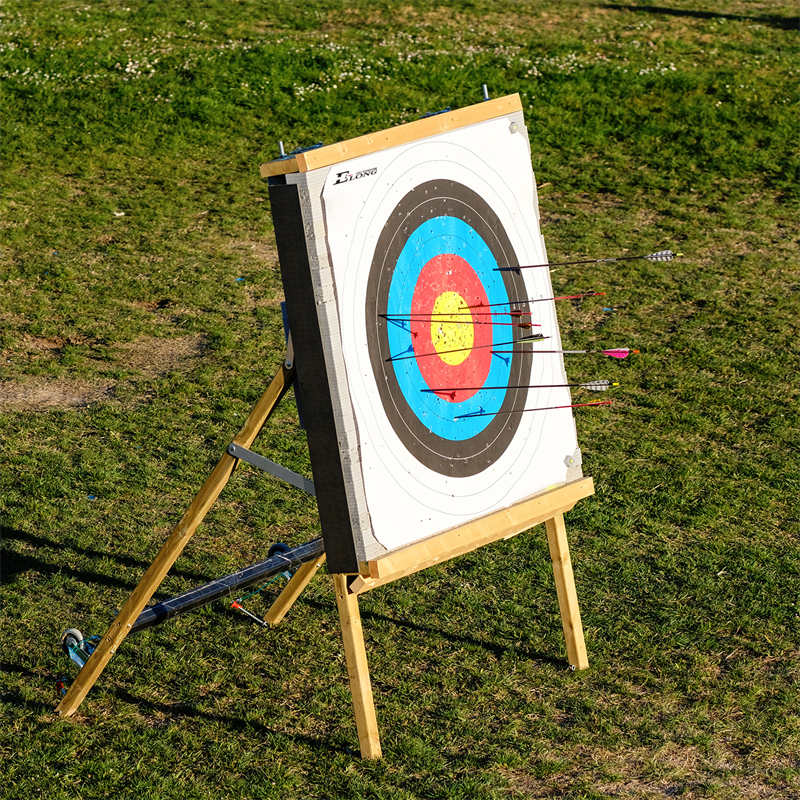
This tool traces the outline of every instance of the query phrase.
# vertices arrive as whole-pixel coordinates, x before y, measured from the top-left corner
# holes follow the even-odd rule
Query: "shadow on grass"
[[[361,619],[387,622],[406,629],[440,637],[460,645],[466,644],[479,647],[492,653],[498,658],[511,653],[528,660],[550,665],[560,669],[566,669],[567,665],[564,661],[553,656],[536,651],[481,639],[462,633],[455,633],[435,627],[424,625],[407,620],[396,619],[376,612],[361,611]]]
[[[35,571],[46,574],[54,574],[63,573],[88,583],[95,583],[108,586],[133,590],[136,584],[123,579],[95,572],[71,568],[68,563],[53,564],[36,557],[20,554],[8,549],[3,549],[0,567],[0,580],[4,583],[25,571]],[[70,551],[89,558],[109,559],[121,565],[135,568],[140,567],[143,573],[151,564],[122,554],[118,554],[75,545],[40,536],[5,526],[0,526],[0,547],[4,541],[20,541],[39,548],[50,548],[63,551]],[[169,574],[187,579],[206,582],[211,579],[204,575],[186,570],[172,569]],[[165,597],[169,595],[158,595]]]
[[[53,694],[54,699],[52,704],[23,698],[17,689],[0,691],[0,701],[20,708],[26,708],[39,714],[52,712],[57,703],[56,693]],[[48,676],[35,672],[29,668],[17,663],[13,663],[9,661],[0,661],[0,674],[9,675],[13,673],[28,678],[32,678],[39,682],[48,681]],[[54,687],[56,682],[52,675],[49,679]]]
[[[735,21],[758,23],[785,30],[800,30],[800,17],[787,17],[773,14],[751,15],[666,7],[654,5],[640,5],[607,3],[602,5],[603,8],[625,11],[640,12],[703,19],[725,19]]]
[[[0,695],[0,702],[20,708],[25,708],[37,714],[44,714],[53,712],[57,703],[55,699],[51,705],[40,701],[26,699],[21,696],[18,690],[11,690],[5,691]],[[0,669],[5,669],[7,665],[0,663]]]
[[[147,709],[173,717],[203,720],[224,725],[234,731],[278,736],[305,744],[312,748],[334,754],[350,752],[349,748],[334,746],[324,739],[310,736],[306,734],[293,733],[270,727],[259,722],[208,712],[186,703],[171,704],[158,702],[134,695],[125,689],[114,689],[109,691],[119,699],[135,706],[140,709]]]
[[[133,582],[96,572],[73,568],[63,564],[55,564],[30,556],[22,555],[9,550],[4,550],[2,561],[2,583],[11,583],[13,578],[27,572],[33,572],[43,575],[66,575],[87,584],[100,585],[132,591],[137,585]]]
[[[304,744],[316,750],[333,754],[352,754],[352,749],[346,746],[337,747],[324,739],[298,733],[294,733],[267,726],[262,723],[205,711],[190,704],[182,703],[171,704],[154,701],[135,695],[126,689],[105,687],[104,691],[122,701],[131,704],[141,711],[148,710],[152,712],[162,713],[173,719],[180,718],[203,720],[224,725],[232,731],[254,734],[271,735]],[[55,692],[52,704],[24,698],[18,690],[14,689],[0,693],[0,701],[21,709],[27,709],[38,714],[51,714],[54,721],[59,718],[53,713],[58,701]],[[40,681],[48,679],[46,677],[22,665],[0,660],[0,672],[17,674]]]
[[[408,620],[395,618],[373,611],[361,609],[360,616],[363,621],[387,622],[402,628],[446,639],[460,646],[467,645],[478,647],[493,653],[498,658],[511,653],[527,660],[550,665],[560,669],[566,669],[567,665],[565,661],[551,655],[528,649],[482,639],[460,632],[456,633],[439,627],[425,625]],[[302,597],[297,601],[319,610],[330,611],[330,607],[313,599]]]

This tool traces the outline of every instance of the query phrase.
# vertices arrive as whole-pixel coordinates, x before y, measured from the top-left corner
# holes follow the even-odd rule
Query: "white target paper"
[[[492,262],[509,257],[508,244],[518,265],[539,264],[547,260],[542,238],[527,133],[519,114],[512,114],[338,164],[330,170],[322,195],[329,251],[337,300],[346,377],[355,416],[366,500],[375,538],[390,551],[513,504],[539,492],[574,479],[579,452],[571,408],[491,416],[505,397],[501,389],[480,389],[463,405],[469,415],[459,419],[458,403],[445,404],[440,396],[430,392],[421,370],[435,371],[436,359],[461,359],[459,348],[440,347],[442,339],[432,327],[438,350],[404,353],[382,352],[380,363],[375,355],[381,336],[385,349],[423,346],[408,331],[425,290],[410,286],[416,269],[425,277],[438,265],[458,264],[470,277],[475,272],[492,298],[503,294]],[[561,346],[554,302],[532,303],[532,321],[542,326],[531,330],[550,338],[519,349],[558,350]],[[511,325],[492,327],[488,377],[511,379],[504,359],[520,358],[500,343],[522,335]],[[528,384],[565,384],[567,379],[561,354],[531,355]],[[550,298],[553,294],[548,269],[529,269],[516,272],[516,292],[526,298]],[[571,404],[569,388],[524,389],[515,409]],[[453,471],[446,467],[447,453],[470,447],[459,440],[484,424],[493,426],[475,435],[483,438],[478,455],[455,458]],[[385,261],[383,296],[369,297],[381,248],[394,248]],[[453,308],[452,297],[468,296],[466,289],[435,293],[432,310]],[[486,341],[485,329],[475,326],[455,342]],[[482,239],[494,239],[489,230],[501,236],[490,252]],[[427,199],[438,194],[454,195],[456,199]],[[390,242],[386,229],[399,220]],[[398,251],[406,273],[395,267]],[[499,315],[488,316],[488,321],[510,320]],[[378,330],[382,324],[392,328],[387,334]],[[432,423],[430,437],[421,429]],[[476,352],[484,366],[488,357]]]

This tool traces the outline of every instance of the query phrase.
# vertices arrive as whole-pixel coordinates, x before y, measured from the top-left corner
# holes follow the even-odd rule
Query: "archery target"
[[[433,180],[414,187],[392,211],[377,242],[368,280],[365,305],[366,333],[373,373],[387,419],[404,446],[424,465],[442,474],[462,477],[479,473],[501,456],[516,433],[527,391],[513,388],[486,399],[482,386],[518,386],[529,383],[530,356],[520,352],[503,355],[492,351],[513,340],[513,327],[491,323],[490,309],[525,301],[525,285],[518,273],[497,271],[500,265],[517,265],[516,255],[498,217],[481,197],[464,185],[450,180]],[[483,416],[496,409],[496,416]]]
[[[343,359],[356,426],[364,488],[374,537],[389,551],[509,505],[567,480],[565,457],[573,455],[578,445],[571,410],[525,414],[526,406],[570,404],[569,389],[551,389],[544,395],[529,385],[567,383],[561,355],[532,355],[530,350],[561,348],[554,303],[525,304],[526,299],[553,296],[548,270],[505,271],[498,268],[545,262],[527,135],[523,126],[498,118],[346,162],[331,168],[322,192],[328,251],[338,311]],[[507,312],[512,307],[532,310],[531,322],[542,326],[522,329]],[[542,345],[523,341],[534,331],[549,337]]]

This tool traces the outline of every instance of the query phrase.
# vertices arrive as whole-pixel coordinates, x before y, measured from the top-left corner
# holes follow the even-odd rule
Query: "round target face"
[[[439,179],[417,185],[395,205],[378,239],[369,272],[366,296],[366,333],[370,362],[386,417],[405,448],[423,465],[449,477],[467,477],[483,471],[503,454],[517,432],[525,402],[531,371],[531,356],[508,344],[522,335],[505,312],[526,302],[525,284],[519,273],[498,270],[497,266],[515,266],[519,263],[506,231],[496,213],[479,195],[458,181]]]

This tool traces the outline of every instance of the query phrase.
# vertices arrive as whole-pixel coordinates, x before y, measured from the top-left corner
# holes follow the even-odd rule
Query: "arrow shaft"
[[[535,388],[565,388],[569,387],[582,388],[588,388],[592,385],[589,381],[582,383],[542,384],[514,385],[510,384],[502,386],[479,386],[475,387],[465,386],[445,388],[424,388],[419,391],[426,393],[447,393],[461,391],[496,390]],[[609,386],[613,385],[609,382]]]
[[[647,254],[627,256],[607,257],[592,259],[573,260],[561,262],[552,262],[536,264],[513,266],[504,266],[495,268],[496,271],[512,271],[517,272],[522,269],[545,268],[549,268],[573,265],[579,265],[603,263],[620,262],[642,259],[654,261],[670,261],[677,255],[670,250],[665,250]]]
[[[586,354],[595,353],[599,354],[603,351],[575,350],[517,350],[513,349],[511,350],[498,350],[492,351],[498,353],[522,353],[535,354],[539,353],[544,354],[554,354],[558,353],[565,354]]]
[[[535,411],[552,410],[570,408],[576,408],[592,406],[611,405],[614,401],[608,400],[603,401],[595,401],[591,402],[561,405],[546,407],[526,408],[518,410],[513,410],[505,412],[478,412],[454,417],[454,419],[460,419],[484,416],[492,416],[518,414]]]
[[[470,351],[478,349],[490,348],[526,342],[541,341],[550,337],[545,337],[537,334],[531,336],[521,337],[517,339],[499,343],[491,343],[483,345],[450,349],[419,354],[413,353],[407,355],[403,354],[395,356],[389,356],[386,361],[404,360],[412,358],[420,358],[434,356],[440,356],[451,353]],[[522,353],[528,351],[518,351]]]
[[[528,353],[532,354],[543,353],[584,354],[598,354],[619,359],[624,359],[633,354],[638,354],[640,350],[627,348],[611,348],[599,351],[587,350],[494,350],[493,353]]]
[[[541,327],[541,323],[519,322],[500,322],[482,321],[460,320],[441,319],[432,317],[427,317],[423,316],[418,318],[408,317],[403,318],[397,317],[386,317],[387,322],[424,322],[439,323],[453,325],[487,325],[510,326],[518,326],[523,325],[527,327],[532,326]]]
[[[519,308],[511,308],[506,311],[481,312],[477,311],[459,311],[447,313],[442,312],[426,314],[422,313],[396,314],[379,314],[378,316],[387,320],[422,320],[442,317],[465,316],[525,315],[530,315],[532,311]],[[543,302],[578,299],[599,296],[605,296],[607,292],[599,291],[589,291],[589,292],[541,298],[528,298],[504,302],[473,304],[459,307],[470,309],[492,308],[502,306],[522,305]]]
[[[513,266],[506,266],[495,268],[499,271],[512,271],[522,269],[544,268],[598,263],[615,262],[635,260],[647,257],[644,255],[636,255],[634,256],[608,257],[604,258],[575,260],[562,262],[551,262],[536,264]]]
[[[604,296],[606,292],[590,291],[592,292],[581,293],[572,295],[556,296],[544,298],[530,298],[522,300],[499,303],[487,304],[478,304],[467,306],[469,308],[481,308],[520,304],[526,304],[549,301],[554,301],[570,299],[582,299],[587,297],[600,296]],[[508,312],[499,312],[502,313],[516,313],[518,310],[512,309]],[[522,310],[521,313],[531,313]]]
[[[510,309],[506,311],[483,312],[473,311],[475,312],[468,311],[431,313],[427,314],[422,313],[406,314],[383,314],[378,316],[388,321],[400,320],[405,321],[423,321],[427,320],[440,321],[448,321],[453,317],[459,317],[506,316],[512,316],[531,315],[532,311],[519,309]],[[481,306],[468,306],[468,308],[477,308]]]

